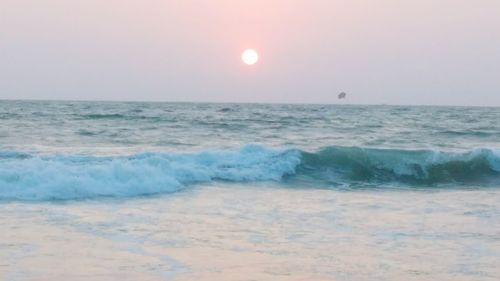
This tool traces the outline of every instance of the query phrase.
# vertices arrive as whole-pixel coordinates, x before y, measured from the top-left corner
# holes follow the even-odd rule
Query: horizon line
[[[403,104],[393,103],[395,104],[387,103],[327,103],[305,102],[268,102],[254,101],[256,102],[246,101],[235,102],[227,101],[192,101],[188,100],[184,101],[162,100],[105,100],[69,99],[47,99],[25,98],[19,98],[15,99],[9,98],[0,98],[0,101],[24,101],[57,102],[113,102],[136,103],[190,103],[194,104],[198,103],[205,104],[245,104],[278,105],[320,105],[359,106],[399,106],[432,107],[474,107],[495,108],[500,107],[500,105],[482,105],[438,104]]]

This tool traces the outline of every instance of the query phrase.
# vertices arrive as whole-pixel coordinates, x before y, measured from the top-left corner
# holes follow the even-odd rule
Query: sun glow
[[[251,49],[248,49],[244,51],[241,56],[243,62],[248,65],[252,65],[258,62],[259,56],[257,52],[255,50]]]

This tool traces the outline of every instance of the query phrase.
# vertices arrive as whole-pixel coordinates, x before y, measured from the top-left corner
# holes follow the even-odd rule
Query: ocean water
[[[34,101],[0,101],[0,279],[5,280],[500,280],[500,244],[500,107],[447,107],[173,103]]]

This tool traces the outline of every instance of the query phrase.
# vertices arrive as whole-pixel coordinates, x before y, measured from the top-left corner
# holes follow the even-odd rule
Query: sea
[[[268,280],[500,280],[500,107],[451,107],[429,106],[258,104],[0,100],[0,280]]]

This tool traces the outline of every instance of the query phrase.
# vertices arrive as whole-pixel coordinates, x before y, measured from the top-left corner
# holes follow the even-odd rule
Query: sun
[[[243,62],[248,65],[252,65],[258,62],[259,57],[258,53],[253,49],[248,49],[244,51],[241,56]]]

